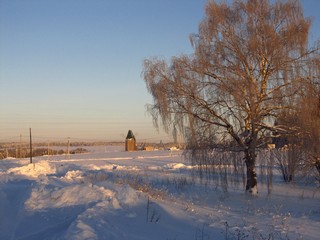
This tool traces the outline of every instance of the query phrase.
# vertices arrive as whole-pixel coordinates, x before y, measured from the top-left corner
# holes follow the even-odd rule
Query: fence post
[[[30,163],[32,163],[32,141],[31,128],[29,129],[30,135]]]

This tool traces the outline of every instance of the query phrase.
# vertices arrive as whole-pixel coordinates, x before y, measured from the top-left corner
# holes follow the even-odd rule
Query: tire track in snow
[[[2,202],[4,203],[3,209],[3,213],[0,214],[2,219],[0,222],[0,228],[1,232],[10,233],[7,235],[2,235],[0,232],[0,239],[16,239],[16,232],[23,218],[24,214],[24,203],[31,191],[31,185],[32,181],[28,180],[24,180],[22,181],[8,182],[3,189],[3,194],[5,198]]]

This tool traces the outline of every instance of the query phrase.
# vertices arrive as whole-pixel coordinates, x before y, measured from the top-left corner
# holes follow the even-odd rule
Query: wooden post
[[[32,163],[32,141],[31,128],[29,129],[30,135],[30,163]]]
[[[22,158],[22,134],[20,134],[20,139],[19,152],[19,158]]]
[[[49,160],[50,152],[50,143],[48,139],[48,148],[47,152],[48,156],[48,160]]]
[[[70,137],[68,137],[67,148],[67,153],[66,153],[67,155],[66,160],[67,158],[70,159]]]

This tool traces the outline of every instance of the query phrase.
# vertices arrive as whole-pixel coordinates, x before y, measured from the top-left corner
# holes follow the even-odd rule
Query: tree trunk
[[[315,166],[319,174],[320,177],[320,157],[318,157],[315,163]]]
[[[251,149],[252,150],[248,149],[249,150],[245,150],[245,161],[247,169],[247,175],[246,192],[250,193],[254,195],[258,193],[257,182],[257,177],[256,173],[255,162],[256,158],[255,151]]]

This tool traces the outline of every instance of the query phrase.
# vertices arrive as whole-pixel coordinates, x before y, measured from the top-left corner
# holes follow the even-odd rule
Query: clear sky
[[[148,93],[141,74],[144,58],[159,56],[169,59],[173,56],[193,52],[188,38],[191,33],[197,33],[199,21],[203,20],[205,0],[0,0],[0,141],[16,140],[20,134],[26,137],[31,127],[36,141],[62,139],[69,137],[79,140],[123,140],[129,128],[135,133],[138,141],[167,141],[168,137],[164,132],[157,133],[152,124],[152,119],[146,112],[145,104],[153,102]],[[307,16],[313,16],[314,23],[311,35],[314,39],[319,37],[320,24],[319,20],[320,0],[301,0]]]

